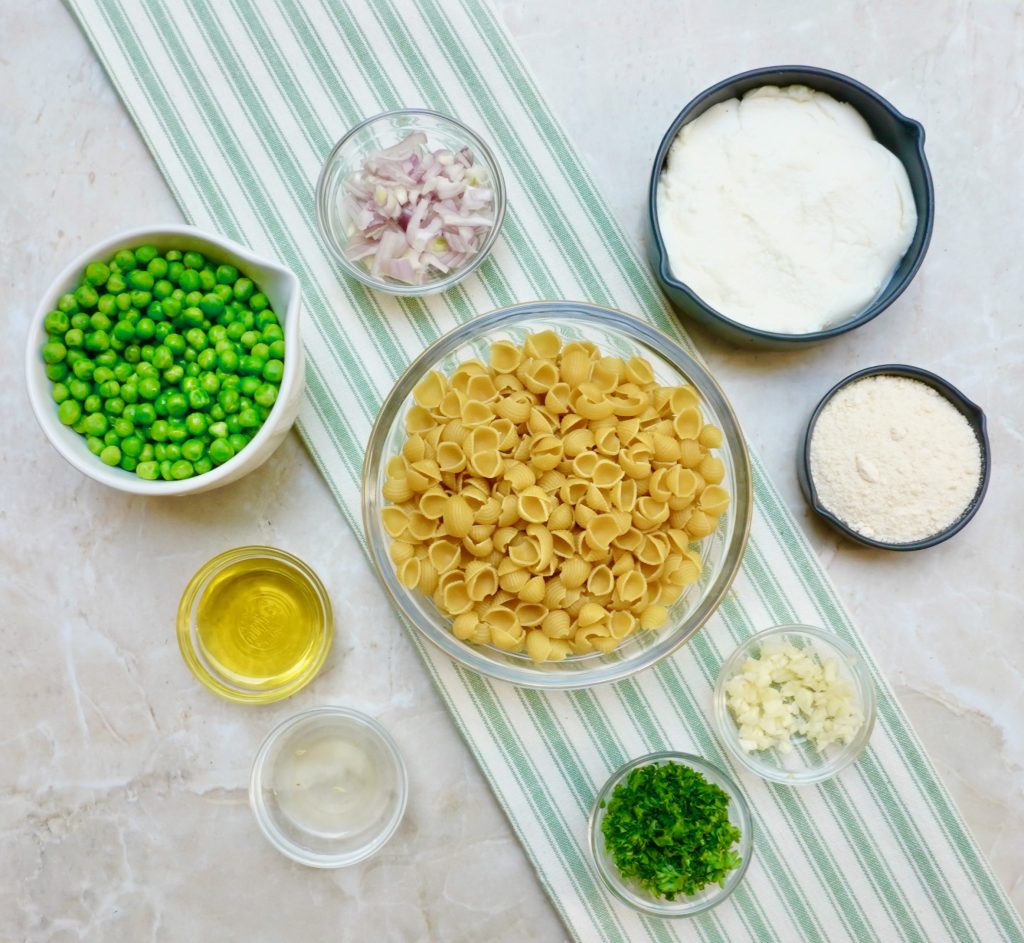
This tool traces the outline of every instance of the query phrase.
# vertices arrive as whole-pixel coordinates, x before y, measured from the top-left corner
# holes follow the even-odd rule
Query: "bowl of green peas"
[[[236,480],[266,462],[295,421],[303,389],[303,353],[300,334],[300,286],[294,273],[236,243],[187,225],[169,225],[121,232],[84,252],[61,272],[42,299],[29,331],[26,360],[29,398],[46,437],[69,463],[92,479],[119,490],[145,495],[181,495],[210,490]]]

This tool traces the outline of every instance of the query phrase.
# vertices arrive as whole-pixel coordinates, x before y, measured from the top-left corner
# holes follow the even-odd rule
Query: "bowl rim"
[[[802,490],[809,505],[816,514],[840,533],[857,543],[870,548],[903,552],[927,549],[942,543],[959,533],[972,519],[980,508],[988,489],[991,475],[991,448],[985,411],[951,383],[933,372],[907,364],[890,363],[863,368],[838,381],[819,401],[807,422],[799,455],[799,478]],[[981,454],[982,470],[978,488],[964,512],[948,527],[928,537],[906,543],[892,543],[871,538],[855,530],[827,509],[820,501],[812,474],[810,452],[814,429],[822,412],[835,395],[848,385],[873,376],[894,376],[917,380],[934,390],[962,414],[977,438]]]
[[[284,412],[284,406],[297,385],[303,383],[301,339],[301,285],[296,275],[278,261],[261,255],[228,238],[185,223],[147,225],[117,232],[89,246],[67,263],[44,291],[30,320],[27,334],[24,376],[30,403],[37,422],[49,442],[72,467],[93,480],[119,491],[146,496],[179,496],[212,489],[225,479],[234,478],[239,466],[273,435]],[[80,278],[85,266],[98,258],[107,259],[119,248],[141,245],[154,238],[179,237],[208,244],[251,265],[273,271],[287,286],[287,301],[283,311],[282,327],[287,345],[293,352],[284,359],[284,371],[277,400],[269,416],[246,447],[226,462],[203,474],[179,481],[145,480],[130,472],[104,465],[90,453],[88,462],[72,448],[58,429],[59,423],[49,394],[53,384],[45,375],[43,362],[39,354],[44,319],[63,293],[62,287]],[[38,383],[37,376],[42,376],[45,394]]]
[[[319,576],[305,561],[280,548],[263,545],[246,545],[220,552],[202,564],[188,581],[179,601],[176,617],[176,632],[181,656],[192,674],[206,689],[227,700],[247,704],[268,704],[292,696],[312,681],[321,670],[332,648],[335,628],[333,610],[329,595]],[[321,606],[322,622],[320,646],[314,659],[301,674],[295,676],[279,687],[265,690],[246,690],[232,685],[211,671],[199,653],[193,637],[193,612],[200,599],[200,592],[212,577],[229,565],[244,559],[268,558],[289,564],[309,582]]]
[[[399,297],[420,297],[446,291],[475,271],[489,255],[497,239],[504,221],[507,201],[507,190],[503,172],[493,150],[479,134],[463,122],[451,115],[427,108],[400,108],[374,114],[362,120],[343,134],[325,158],[316,183],[314,201],[319,231],[331,255],[346,273],[368,287]],[[492,184],[495,194],[495,220],[479,250],[462,268],[421,285],[410,285],[394,280],[387,280],[375,276],[347,258],[342,247],[337,244],[328,225],[327,186],[329,173],[346,144],[366,127],[377,122],[402,116],[427,117],[451,125],[483,159],[492,175]]]
[[[361,496],[361,516],[368,554],[379,578],[401,618],[417,627],[418,638],[427,640],[456,662],[480,674],[524,688],[540,690],[572,690],[613,682],[637,673],[676,652],[706,624],[726,596],[740,570],[749,537],[753,513],[753,472],[746,441],[732,405],[713,375],[673,339],[651,325],[623,311],[587,302],[539,300],[496,309],[467,321],[438,338],[411,361],[382,402],[368,440],[363,465]],[[740,511],[731,547],[725,552],[735,558],[717,577],[717,586],[695,607],[696,617],[690,631],[663,649],[654,644],[633,661],[621,661],[595,678],[594,670],[581,670],[572,674],[499,664],[448,632],[436,637],[418,613],[408,613],[391,583],[384,577],[385,567],[393,569],[385,547],[369,538],[377,525],[368,477],[372,455],[384,453],[384,444],[391,427],[384,420],[407,400],[418,378],[437,361],[477,335],[519,322],[525,316],[573,316],[583,324],[597,317],[612,322],[614,328],[656,350],[658,355],[717,395],[737,432],[733,460],[741,493],[734,494],[732,507]]]
[[[249,780],[249,805],[261,832],[273,848],[290,859],[306,866],[324,869],[334,869],[355,865],[378,853],[396,832],[405,815],[408,799],[408,771],[402,754],[390,732],[376,719],[356,709],[337,705],[320,705],[287,717],[271,729],[262,742],[252,762]],[[282,736],[296,727],[319,717],[344,718],[354,722],[376,736],[395,766],[396,776],[397,801],[391,817],[378,835],[359,850],[347,855],[321,855],[306,853],[280,833],[271,820],[262,797],[261,787],[266,764],[271,749]]]
[[[657,275],[667,285],[683,294],[710,319],[733,331],[766,344],[790,346],[805,344],[809,345],[841,335],[871,321],[891,305],[907,288],[921,267],[930,244],[934,222],[934,189],[931,171],[924,151],[925,131],[921,123],[908,117],[872,88],[849,76],[832,70],[806,65],[781,65],[756,68],[730,76],[705,89],[688,102],[672,122],[660,143],[652,167],[648,190],[648,218],[655,250]],[[680,130],[691,118],[692,113],[709,98],[733,85],[755,78],[767,78],[781,73],[810,77],[826,77],[845,85],[874,101],[907,129],[915,138],[915,151],[925,183],[924,213],[919,213],[918,226],[923,232],[923,238],[912,265],[890,294],[887,287],[856,316],[828,329],[800,334],[764,330],[736,321],[709,305],[688,284],[672,276],[658,218],[657,201],[658,184],[670,148]]]
[[[870,741],[877,718],[877,697],[870,666],[854,647],[836,634],[817,626],[799,623],[775,625],[757,632],[738,644],[720,666],[713,691],[712,719],[719,739],[734,758],[746,769],[763,780],[793,787],[814,785],[831,779],[858,760]],[[766,764],[753,764],[750,754],[740,748],[735,731],[736,725],[726,703],[725,685],[752,648],[771,638],[785,635],[799,635],[808,637],[842,657],[855,681],[863,700],[864,721],[851,743],[844,746],[844,753],[832,762],[809,768],[796,777]]]
[[[717,764],[697,755],[681,751],[661,750],[640,756],[623,764],[611,773],[595,796],[588,818],[587,829],[588,843],[592,862],[603,884],[616,898],[636,911],[663,918],[676,919],[691,917],[704,913],[728,899],[742,883],[754,855],[754,819],[749,802],[733,777]],[[598,848],[598,833],[606,811],[606,801],[615,787],[634,769],[644,766],[672,762],[694,769],[703,775],[709,772],[726,783],[725,790],[738,811],[737,817],[742,825],[739,850],[743,852],[741,864],[727,875],[728,884],[696,908],[682,910],[676,901],[659,904],[652,900],[649,904],[641,898],[626,894],[621,883],[612,877],[617,870],[607,855],[600,855]]]

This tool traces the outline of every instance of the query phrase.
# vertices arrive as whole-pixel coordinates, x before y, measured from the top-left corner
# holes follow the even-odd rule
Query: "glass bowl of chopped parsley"
[[[743,879],[752,857],[753,832],[750,808],[736,785],[724,772],[705,760],[689,754],[667,751],[641,756],[617,770],[598,793],[590,816],[589,831],[590,844],[597,871],[608,890],[624,903],[643,913],[670,918],[693,916],[714,907],[729,897]]]

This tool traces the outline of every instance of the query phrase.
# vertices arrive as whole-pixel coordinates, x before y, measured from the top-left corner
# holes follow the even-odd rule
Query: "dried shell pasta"
[[[468,644],[486,644],[542,662],[595,652],[610,652],[635,632],[656,629],[670,619],[668,608],[701,578],[701,555],[690,544],[709,535],[729,506],[728,467],[716,450],[722,446],[722,430],[704,421],[697,392],[689,386],[661,387],[647,359],[604,356],[592,342],[574,340],[564,345],[555,331],[541,331],[518,343],[509,339],[492,343],[484,361],[464,360],[448,375],[432,370],[415,387],[404,420],[406,435],[398,453],[386,462],[382,520],[397,578],[403,586],[427,595],[450,618],[453,635]]]

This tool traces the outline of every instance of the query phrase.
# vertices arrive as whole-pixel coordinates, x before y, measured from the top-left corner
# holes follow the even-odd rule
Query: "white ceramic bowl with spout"
[[[296,419],[304,386],[303,353],[300,329],[301,311],[299,282],[295,274],[275,261],[254,254],[250,249],[223,237],[186,225],[162,225],[122,231],[90,247],[66,266],[44,294],[32,320],[27,338],[26,371],[29,397],[34,413],[47,438],[64,459],[88,477],[121,491],[145,495],[185,495],[211,490],[233,482],[262,465],[281,443]],[[213,261],[234,265],[266,295],[284,331],[285,347],[284,372],[277,399],[269,415],[253,439],[230,460],[204,474],[178,481],[146,480],[118,467],[109,467],[89,451],[85,437],[60,423],[51,393],[53,384],[46,374],[40,350],[46,341],[44,320],[63,294],[74,290],[81,282],[85,265],[94,260],[109,260],[120,248],[135,248],[146,243],[162,250],[198,251]]]

